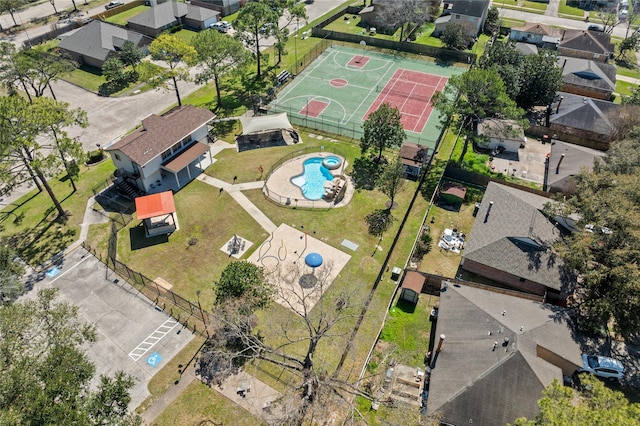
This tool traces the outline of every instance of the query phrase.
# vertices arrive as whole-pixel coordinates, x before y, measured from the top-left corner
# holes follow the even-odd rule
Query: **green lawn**
[[[533,9],[544,12],[546,11],[548,4],[548,3],[539,2],[524,0],[522,2],[523,7],[529,9]]]
[[[568,0],[560,0],[558,11],[560,15],[568,15],[567,17],[571,18],[572,17],[583,17],[585,11],[582,9],[576,7],[570,6],[567,3]]]
[[[105,78],[102,74],[100,69],[88,66],[89,65],[84,65],[67,74],[62,78],[66,81],[94,93],[98,93],[100,86],[106,82]]]
[[[194,37],[197,33],[198,32],[188,29],[182,29],[172,34],[177,37],[186,43],[191,44],[191,42]]]
[[[616,92],[621,95],[624,96],[628,96],[632,94],[631,88],[637,88],[637,85],[635,84],[619,80],[616,83]]]
[[[128,10],[105,19],[106,22],[108,22],[124,26],[126,26],[129,19],[151,8],[148,6],[141,5]]]
[[[361,20],[359,15],[349,15],[345,14],[343,18],[339,18],[329,24],[324,29],[332,31],[354,34],[372,36],[378,38],[398,41],[400,34],[400,28],[393,34],[388,35],[380,33],[372,34],[369,27],[361,25]]]
[[[94,194],[91,189],[100,183],[105,181],[115,168],[109,160],[98,165],[89,167],[81,166],[81,175],[77,183],[78,191],[74,193],[65,174],[49,180],[50,185],[55,195],[62,204],[64,210],[69,213],[67,221],[55,221],[56,213],[53,209],[53,203],[45,190],[39,193],[35,189],[3,209],[0,215],[0,236],[5,237],[12,237],[16,248],[21,257],[31,266],[36,266],[48,260],[65,249],[79,238],[80,226],[83,220],[87,199]]]

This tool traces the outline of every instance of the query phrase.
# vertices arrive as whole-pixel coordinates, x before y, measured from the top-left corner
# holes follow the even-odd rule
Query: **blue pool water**
[[[341,163],[341,159],[335,156],[327,156],[323,161],[323,165],[330,169],[335,169],[339,167]]]
[[[323,158],[318,157],[314,157],[307,160],[303,163],[304,173],[292,178],[291,182],[295,185],[301,188],[304,197],[310,200],[318,200],[322,198],[325,190],[324,185],[327,181],[333,180],[333,176],[327,168],[322,165]]]

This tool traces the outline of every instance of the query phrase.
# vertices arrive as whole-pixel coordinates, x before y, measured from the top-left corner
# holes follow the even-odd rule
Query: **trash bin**
[[[391,274],[391,279],[395,281],[397,281],[399,278],[402,272],[402,269],[398,267],[394,267]]]

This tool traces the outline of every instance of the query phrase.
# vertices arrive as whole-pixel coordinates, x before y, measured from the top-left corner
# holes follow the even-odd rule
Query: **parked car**
[[[583,362],[583,367],[577,370],[580,372],[587,372],[595,375],[595,376],[611,380],[619,380],[623,378],[625,372],[623,364],[619,360],[603,356],[583,354],[582,356]]]
[[[219,21],[210,25],[209,29],[215,29],[222,33],[227,33],[231,27],[231,24],[227,23],[224,21]]]
[[[628,17],[628,9],[620,9],[618,15],[620,21],[626,21]]]
[[[592,24],[588,26],[588,30],[591,31],[604,32],[604,26],[600,24]]]
[[[120,1],[112,1],[105,5],[105,9],[108,10],[112,9],[119,6],[124,5],[124,2]]]

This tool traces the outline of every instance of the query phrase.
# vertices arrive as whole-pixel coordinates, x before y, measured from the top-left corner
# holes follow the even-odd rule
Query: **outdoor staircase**
[[[117,188],[119,192],[120,192],[126,197],[132,200],[144,194],[139,191],[125,180],[116,183]]]

